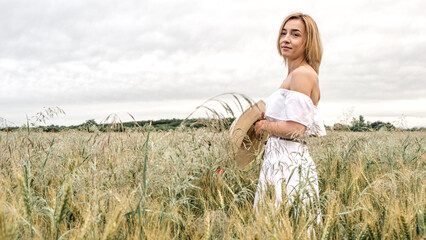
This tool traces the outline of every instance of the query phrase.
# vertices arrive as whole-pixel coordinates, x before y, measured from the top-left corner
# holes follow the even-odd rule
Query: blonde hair
[[[287,22],[292,19],[300,19],[304,23],[305,27],[306,36],[305,47],[305,59],[310,66],[319,74],[319,67],[321,62],[322,56],[323,51],[318,28],[315,21],[309,15],[301,13],[295,13],[286,17],[282,23],[279,32],[277,42],[277,48],[280,56],[283,56],[281,52],[280,39],[282,30]],[[285,64],[288,60],[284,57]]]

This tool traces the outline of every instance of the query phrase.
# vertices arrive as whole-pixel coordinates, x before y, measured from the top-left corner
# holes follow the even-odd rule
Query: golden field
[[[258,215],[252,209],[261,163],[260,158],[247,169],[239,171],[234,164],[227,131],[218,132],[204,128],[195,130],[188,128],[166,131],[149,131],[145,127],[130,132],[90,133],[75,131],[65,131],[57,133],[41,133],[29,131],[0,132],[0,239],[421,239],[425,236],[426,148],[426,132],[329,132],[326,137],[308,139],[309,152],[316,163],[319,176],[320,198],[308,206],[298,202],[284,204],[277,210],[267,205]],[[319,223],[315,222],[316,216],[308,213],[314,209],[321,218]]]

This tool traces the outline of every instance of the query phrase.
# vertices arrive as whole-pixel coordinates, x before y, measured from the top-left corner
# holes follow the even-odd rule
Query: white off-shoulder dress
[[[282,191],[284,190],[290,202],[294,201],[294,196],[298,194],[298,199],[306,203],[312,200],[312,196],[318,196],[318,181],[316,168],[312,159],[309,154],[306,144],[302,141],[297,142],[283,139],[276,136],[270,136],[266,144],[258,186],[254,202],[254,206],[256,210],[265,198],[267,192],[275,198],[275,206],[279,207],[282,201]],[[265,118],[270,121],[276,122],[285,121],[294,121],[306,126],[305,138],[312,135],[319,136],[324,136],[326,133],[323,121],[317,108],[308,96],[300,92],[284,89],[279,89],[266,99]]]

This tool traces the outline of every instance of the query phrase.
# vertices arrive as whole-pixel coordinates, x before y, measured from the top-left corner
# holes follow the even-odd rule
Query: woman
[[[318,180],[315,165],[309,154],[303,137],[312,136],[321,136],[326,134],[323,122],[319,114],[317,107],[320,97],[320,92],[318,76],[322,53],[322,48],[316,23],[309,15],[298,13],[286,17],[281,26],[277,42],[278,53],[283,57],[288,69],[287,78],[281,83],[280,88],[267,99],[264,118],[255,123],[256,136],[260,136],[264,132],[268,132],[270,136],[265,149],[264,160],[260,174],[258,187],[255,198],[255,208],[265,200],[266,192],[270,191],[275,199],[275,207],[279,207],[282,200],[282,188],[286,191],[287,197],[291,203],[296,197],[306,203],[310,202],[313,196],[318,196]]]

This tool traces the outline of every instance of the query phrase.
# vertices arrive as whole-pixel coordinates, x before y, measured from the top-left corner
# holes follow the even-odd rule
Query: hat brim
[[[265,102],[261,100],[260,101],[246,109],[233,123],[230,129],[230,133],[232,146],[233,151],[235,155],[235,159],[237,166],[241,169],[246,166],[262,153],[264,144],[267,139],[267,134],[263,134],[260,139],[256,138],[255,133],[254,127],[254,123],[258,120],[262,118],[262,114],[265,110]]]

